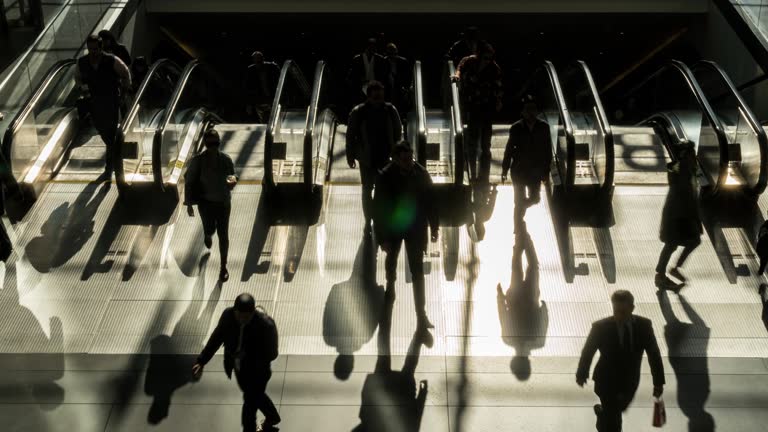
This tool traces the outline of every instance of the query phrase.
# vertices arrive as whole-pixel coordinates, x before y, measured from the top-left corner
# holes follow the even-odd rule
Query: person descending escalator
[[[452,44],[445,56],[446,60],[452,60],[456,66],[466,57],[473,55],[477,53],[478,46],[484,42],[480,40],[480,32],[477,26],[469,26],[463,32],[459,40]]]
[[[676,289],[680,287],[667,277],[666,272],[672,253],[679,247],[684,247],[675,266],[669,273],[685,284],[686,279],[680,270],[689,256],[701,243],[702,225],[699,210],[699,204],[697,174],[697,162],[694,143],[688,140],[679,145],[677,159],[667,165],[669,189],[663,209],[660,231],[660,239],[664,244],[656,268],[655,284],[660,289]]]
[[[270,117],[271,111],[280,74],[280,67],[274,62],[266,61],[263,53],[259,51],[255,51],[251,56],[252,63],[247,67],[245,81],[245,90],[247,98],[246,105],[246,114],[249,119],[258,123],[264,124],[268,122]]]
[[[99,32],[98,35],[103,41],[103,50],[107,53],[111,54],[122,60],[125,65],[129,67],[132,65],[132,60],[129,52],[126,46],[119,43],[114,35],[111,31],[104,29]]]
[[[115,165],[119,160],[119,152],[116,143],[122,100],[129,94],[131,87],[131,77],[129,69],[122,60],[111,54],[104,52],[102,39],[94,34],[86,39],[88,54],[79,58],[76,73],[76,80],[80,88],[88,95],[86,99],[92,122],[106,146],[105,175],[107,183],[111,182],[112,174]]]
[[[489,43],[479,45],[477,54],[464,58],[459,65],[455,79],[459,81],[461,103],[464,111],[464,118],[467,124],[465,147],[465,152],[470,175],[470,181],[474,183],[487,183],[489,179],[491,156],[492,124],[495,113],[501,110],[503,93],[502,76],[501,70],[494,60],[495,51]],[[477,164],[478,152],[480,160],[479,173]]]
[[[552,159],[551,135],[549,124],[538,118],[538,106],[533,96],[527,95],[522,100],[522,119],[514,123],[509,129],[509,138],[506,146],[502,163],[502,182],[506,181],[508,171],[514,186],[514,223],[516,228],[522,223],[527,209],[540,201],[540,194],[541,184],[548,176]]]
[[[432,242],[436,242],[439,234],[438,217],[432,198],[432,180],[426,169],[413,160],[413,152],[407,142],[402,142],[396,145],[392,153],[392,161],[381,172],[376,182],[374,199],[375,217],[374,221],[375,237],[382,250],[386,253],[385,263],[386,281],[385,300],[390,303],[394,301],[398,256],[404,242],[410,271],[412,276],[414,301],[419,329],[426,329],[434,327],[428,318],[426,311],[425,284],[423,256],[427,250],[428,228],[430,229]]]
[[[388,67],[387,83],[386,83],[389,101],[396,107],[399,113],[408,113],[411,100],[410,93],[412,81],[412,67],[409,61],[405,58],[399,55],[397,46],[393,43],[388,43],[386,47],[386,56]]]
[[[346,154],[349,167],[354,169],[358,163],[362,186],[362,206],[365,219],[365,234],[371,234],[372,208],[372,194],[377,175],[389,162],[389,158],[394,147],[402,138],[402,125],[398,111],[392,104],[385,102],[385,89],[382,83],[374,80],[367,88],[367,101],[355,107],[350,113],[346,139]]]
[[[231,209],[231,190],[238,184],[233,162],[229,155],[220,151],[221,142],[218,132],[214,129],[209,129],[204,134],[205,151],[195,156],[190,162],[185,177],[185,199],[184,203],[187,207],[189,216],[194,216],[193,205],[197,205],[202,223],[204,234],[204,243],[207,249],[212,247],[212,237],[214,233],[218,234],[220,257],[220,270],[219,281],[226,282],[229,278],[227,264],[229,244],[229,225]]]
[[[138,56],[133,61],[130,68],[132,77],[133,84],[132,89],[133,94],[135,95],[143,81],[149,71],[149,65],[146,57],[142,56]]]
[[[347,83],[349,90],[351,105],[359,103],[362,95],[367,95],[367,87],[371,82],[376,81],[383,83],[387,81],[387,60],[381,55],[377,53],[377,46],[378,40],[375,38],[368,38],[365,50],[361,53],[353,57],[347,76]]]

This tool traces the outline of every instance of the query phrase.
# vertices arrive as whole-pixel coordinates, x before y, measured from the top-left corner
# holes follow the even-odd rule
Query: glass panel
[[[23,176],[38,158],[60,121],[74,108],[76,92],[72,91],[74,87],[74,65],[69,65],[60,70],[54,77],[50,85],[45,88],[36,105],[22,120],[11,140],[4,144],[10,146],[12,172],[16,179],[21,180]],[[49,154],[55,155],[61,152],[51,152]]]
[[[331,100],[331,95],[329,81],[329,76],[327,67],[323,66],[324,70],[320,81],[320,85],[315,124],[311,125],[313,133],[312,140],[314,148],[313,169],[313,182],[316,186],[324,184],[327,175],[328,167],[328,160],[333,129],[334,117],[331,111],[326,109]]]
[[[152,67],[140,89],[144,88],[136,97],[136,101],[125,121],[124,134],[125,149],[131,150],[123,153],[124,159],[124,169],[127,181],[152,181],[152,148],[154,135],[162,115],[172,95],[182,73],[179,67],[168,61],[162,61]]]
[[[310,94],[310,89],[302,73],[293,62],[288,62],[283,88],[279,95],[279,103],[273,110],[277,109],[277,117],[274,123],[272,153],[273,151],[272,166],[273,179],[276,184],[285,183],[304,183],[304,137]]]

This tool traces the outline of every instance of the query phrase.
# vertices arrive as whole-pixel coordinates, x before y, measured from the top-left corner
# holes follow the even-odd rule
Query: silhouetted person
[[[697,162],[694,145],[691,141],[679,144],[677,160],[667,165],[669,189],[664,206],[661,220],[660,239],[664,244],[656,268],[655,284],[658,288],[673,288],[677,285],[666,276],[666,270],[672,254],[678,247],[684,247],[674,267],[670,270],[670,274],[683,282],[687,280],[680,271],[689,255],[698,247],[701,242],[702,227],[699,208],[697,173]]]
[[[249,118],[259,123],[268,123],[280,75],[280,68],[276,63],[265,60],[263,53],[259,51],[255,51],[251,57],[251,63],[246,70],[245,89],[247,98],[246,107],[246,113]]]
[[[76,80],[81,87],[86,86],[90,104],[89,109],[93,124],[106,146],[105,175],[107,182],[111,181],[114,165],[119,163],[120,153],[116,143],[120,113],[122,102],[121,98],[128,94],[131,87],[131,77],[127,66],[117,57],[103,51],[103,41],[98,36],[92,35],[86,39],[88,54],[79,58],[76,73]]]
[[[277,330],[271,317],[255,307],[255,300],[250,294],[244,293],[237,297],[233,307],[225,309],[208,342],[193,367],[193,376],[200,377],[204,367],[220,347],[224,345],[224,364],[225,372],[230,379],[233,371],[244,398],[242,413],[243,432],[274,431],[276,426],[282,419],[272,401],[266,393],[267,384],[272,375],[271,363],[277,356]],[[261,410],[265,418],[259,429],[256,425],[256,410]]]
[[[369,38],[365,50],[360,54],[353,57],[347,76],[347,82],[350,87],[351,100],[356,103],[360,100],[361,96],[367,94],[366,88],[371,81],[378,81],[382,83],[387,82],[387,60],[381,55],[377,53],[377,38]]]
[[[539,113],[536,101],[532,96],[526,95],[523,99],[522,119],[514,123],[510,128],[508,141],[506,146],[502,163],[502,182],[506,181],[508,171],[513,182],[514,192],[514,220],[515,226],[522,222],[527,209],[531,206],[539,203],[541,184],[548,176],[552,159],[552,144],[549,124],[537,117]]]
[[[367,102],[358,105],[350,112],[346,140],[346,156],[349,167],[354,168],[359,164],[360,175],[362,186],[362,206],[365,219],[365,231],[368,235],[371,231],[372,209],[372,193],[378,173],[389,163],[390,156],[394,147],[402,138],[402,125],[398,111],[392,104],[385,102],[385,89],[382,83],[373,80],[367,88]]]
[[[132,63],[130,69],[132,77],[132,91],[134,94],[138,91],[140,86],[144,80],[149,71],[150,66],[145,56],[138,56]]]
[[[492,127],[494,114],[501,109],[503,92],[501,70],[494,60],[495,51],[491,45],[485,43],[479,45],[477,54],[466,57],[459,64],[456,77],[459,81],[461,103],[464,111],[464,119],[467,124],[464,147],[470,175],[470,181],[475,182],[487,183],[490,170],[491,156]],[[479,172],[477,164],[478,156],[480,161]]]
[[[425,284],[423,258],[427,247],[428,235],[427,228],[430,227],[432,243],[437,241],[439,230],[437,215],[432,197],[432,180],[425,168],[414,161],[412,151],[406,142],[402,142],[393,149],[392,161],[383,169],[376,182],[374,200],[374,227],[377,241],[385,253],[386,288],[385,297],[394,300],[397,263],[402,244],[404,243],[413,283],[414,300],[419,328],[433,328],[426,314]]]
[[[758,272],[758,276],[763,274],[768,263],[768,220],[761,225],[758,234],[758,238],[755,247],[758,256],[760,261]]]
[[[120,59],[126,66],[130,67],[132,64],[132,60],[129,52],[126,46],[119,43],[114,35],[111,31],[105,29],[99,32],[98,35],[103,41],[103,49],[105,52],[113,55]]]
[[[231,191],[237,183],[233,162],[229,155],[220,151],[221,142],[218,132],[214,129],[208,129],[204,135],[205,151],[193,157],[185,175],[185,202],[190,216],[194,216],[193,205],[197,205],[202,223],[204,234],[204,243],[207,248],[211,248],[214,232],[218,235],[221,266],[219,280],[226,282],[229,278],[227,266],[229,243],[229,227],[231,208]]]
[[[758,293],[760,296],[762,307],[762,320],[767,331],[768,329],[768,291],[767,293],[768,285],[764,283],[759,286]]]
[[[530,236],[523,226],[515,235],[515,243],[513,251],[511,279],[509,288],[506,294],[502,291],[501,283],[497,285],[497,303],[504,341],[515,348],[515,355],[511,363],[511,370],[519,380],[527,380],[531,373],[531,366],[529,356],[532,349],[543,348],[549,321],[547,304],[540,300],[539,277],[539,263],[536,251]],[[523,254],[527,262],[525,273],[523,269]]]
[[[478,27],[471,26],[466,28],[462,34],[460,39],[451,46],[446,54],[446,58],[452,60],[455,65],[457,65],[466,57],[476,54],[479,45],[483,43],[480,39],[480,33]]]
[[[412,83],[412,67],[409,61],[405,58],[399,55],[397,46],[393,43],[389,43],[386,47],[387,73],[387,80],[385,84],[387,88],[390,100],[400,113],[407,113],[410,105],[410,91]]]
[[[419,432],[428,392],[428,384],[425,379],[416,384],[415,373],[422,344],[431,347],[433,343],[433,336],[425,329],[417,329],[414,334],[403,366],[400,371],[392,371],[390,341],[393,303],[387,302],[382,314],[378,336],[378,355],[374,373],[367,375],[362,391],[362,398],[359,416],[361,423],[352,432]]]
[[[703,320],[683,296],[679,295],[680,305],[692,323],[681,322],[674,314],[666,290],[657,290],[662,314],[666,322],[664,333],[668,351],[669,361],[677,379],[677,397],[678,405],[689,421],[688,426],[689,432],[711,432],[715,430],[714,418],[704,409],[710,393],[710,380],[708,369],[707,347],[711,331]],[[698,351],[692,355],[691,350]]]
[[[379,316],[384,298],[384,287],[376,283],[376,248],[370,236],[364,236],[355,257],[352,273],[348,280],[334,285],[329,293],[323,315],[323,337],[327,345],[335,347],[339,354],[334,365],[334,375],[339,379],[344,380],[348,379],[354,367],[354,353],[370,340],[379,323]]]
[[[594,407],[597,418],[596,428],[600,432],[620,432],[622,428],[622,414],[628,407],[634,396],[639,384],[643,351],[647,354],[654,384],[653,397],[661,396],[665,382],[663,366],[656,338],[654,334],[651,321],[646,318],[633,315],[634,299],[631,293],[625,290],[617,290],[612,295],[613,316],[594,322],[583,349],[576,374],[576,383],[582,387],[587,381],[595,352],[600,351],[600,357],[593,372],[594,390],[602,403]]]

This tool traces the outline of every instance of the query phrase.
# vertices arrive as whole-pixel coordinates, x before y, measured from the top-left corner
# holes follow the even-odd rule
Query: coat
[[[355,88],[367,84],[364,61],[363,58],[363,54],[359,54],[352,58],[347,78],[349,84]],[[374,79],[381,82],[386,85],[386,79],[388,75],[388,67],[386,58],[379,54],[373,54],[374,68]]]
[[[387,117],[384,119],[384,136],[369,128],[369,122],[376,113],[371,105],[367,103],[358,105],[350,112],[346,140],[346,152],[348,161],[357,160],[362,168],[380,170],[389,162],[392,149],[402,138],[402,126],[399,114],[396,108],[391,103],[385,103],[379,114]]]
[[[669,189],[662,212],[660,232],[660,240],[666,244],[671,244],[679,246],[697,246],[701,242],[700,237],[703,231],[699,211],[698,188],[695,171],[695,167],[690,167],[679,162],[673,162],[668,165],[668,177]]]
[[[639,316],[633,316],[631,321],[632,329],[632,345],[631,352],[627,355],[621,348],[617,325],[613,316],[594,322],[581,354],[577,371],[577,378],[588,378],[592,360],[596,352],[600,351],[600,358],[593,371],[594,391],[600,397],[619,393],[634,394],[639,384],[643,352],[647,355],[653,379],[653,384],[657,387],[665,384],[663,364],[657,342],[650,319]]]
[[[217,325],[201,353],[197,359],[197,363],[203,366],[207,364],[222,345],[224,345],[224,366],[225,372],[230,379],[235,365],[235,356],[238,346],[240,331],[240,325],[235,316],[234,307],[229,307],[224,310]],[[265,353],[264,344],[268,337],[269,330],[261,312],[257,310],[256,315],[246,326],[243,333],[242,349],[244,352],[242,368],[248,368],[253,371],[269,371],[271,360]]]
[[[376,237],[381,244],[406,238],[417,238],[423,242],[424,251],[427,245],[427,226],[431,228],[434,233],[438,228],[438,215],[433,200],[432,180],[425,168],[417,163],[409,174],[403,175],[400,169],[395,163],[390,162],[381,172],[376,181],[374,197],[374,227],[376,231]]]
[[[552,146],[550,128],[549,124],[537,119],[532,130],[529,129],[524,120],[519,120],[510,127],[508,140],[502,162],[502,174],[506,176],[507,170],[511,172],[512,179],[527,182],[545,180],[549,172],[552,159]]]

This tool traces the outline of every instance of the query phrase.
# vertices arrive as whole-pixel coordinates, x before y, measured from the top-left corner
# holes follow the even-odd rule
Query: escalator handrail
[[[759,178],[753,189],[754,194],[760,194],[765,190],[768,183],[768,136],[758,120],[754,113],[746,103],[730,78],[718,64],[712,61],[699,61],[690,69],[708,68],[712,69],[723,82],[737,102],[739,110],[742,112],[750,128],[757,136],[761,154],[760,161],[760,173]]]
[[[661,141],[666,153],[672,161],[677,161],[677,154],[671,147],[675,144],[664,138],[672,138],[669,132],[670,128],[674,133],[674,137],[678,143],[689,140],[687,135],[678,118],[672,113],[664,111],[653,114],[653,115],[639,123],[653,127],[657,125],[661,125],[665,127],[665,131]]]
[[[198,60],[193,58],[185,67],[170,99],[153,138],[152,157],[152,168],[154,181],[156,185],[162,188],[166,184],[162,174],[161,157],[162,143],[165,130],[170,122],[172,115],[175,111],[192,73],[202,63]]]
[[[121,126],[121,130],[125,133],[139,110],[139,104],[146,90],[155,74],[159,72],[162,67],[169,67],[178,71],[180,78],[183,72],[180,67],[174,62],[168,59],[161,59],[152,64],[138,89],[137,90],[127,114],[123,119]]]
[[[417,115],[417,127],[418,127],[416,139],[417,148],[415,150],[417,161],[422,164],[426,164],[424,152],[427,140],[426,117],[426,113],[424,103],[422,68],[421,61],[417,60],[414,64],[414,86],[415,108]]]
[[[605,179],[602,188],[609,188],[613,185],[615,170],[615,164],[614,139],[611,126],[603,106],[602,101],[589,68],[584,61],[578,60],[577,64],[582,70],[585,75],[596,109],[596,113],[599,126],[604,139],[606,166]]]
[[[309,87],[303,75],[297,65],[293,60],[288,59],[283,64],[279,77],[273,101],[272,108],[269,120],[266,126],[265,137],[265,163],[264,178],[263,182],[268,185],[274,186],[274,179],[272,171],[272,149],[274,141],[274,133],[277,128],[277,124],[282,106],[281,102],[286,82],[290,73],[294,79],[296,79],[300,87],[306,94],[310,93]],[[305,181],[306,179],[306,170],[305,172]]]
[[[59,74],[67,68],[75,65],[75,61],[71,59],[59,61],[50,67],[43,80],[25,102],[22,109],[18,111],[6,130],[2,142],[2,151],[6,158],[10,169],[11,159],[11,147],[13,143],[13,139],[18,130],[36,106],[41,96],[54,81]]]
[[[546,60],[541,67],[547,74],[551,88],[553,92],[563,126],[563,131],[565,135],[567,148],[566,155],[566,168],[567,178],[565,178],[565,184],[568,189],[575,184],[575,142],[573,126],[556,69],[551,61]],[[552,148],[553,154],[558,155],[554,148]]]
[[[727,177],[728,151],[728,144],[727,137],[721,123],[704,94],[700,86],[689,67],[679,60],[671,60],[668,64],[662,67],[656,72],[652,74],[627,93],[630,95],[657,77],[670,68],[678,72],[683,78],[687,85],[687,88],[695,98],[703,115],[707,120],[711,126],[717,138],[720,150],[719,173],[718,177],[712,186],[712,193],[717,192],[720,186],[725,184]]]
[[[304,181],[307,186],[311,186],[313,182],[314,173],[312,169],[313,165],[314,151],[314,131],[316,126],[317,116],[319,108],[326,65],[325,61],[319,60],[316,65],[312,91],[305,125],[304,140]]]
[[[458,87],[458,83],[453,78],[456,74],[456,70],[452,60],[448,60],[446,64],[447,68],[447,74],[446,78],[450,87],[451,105],[451,118],[453,134],[453,139],[455,144],[454,165],[454,184],[461,185],[464,181],[464,173],[466,165],[464,162],[464,135],[462,113]]]

